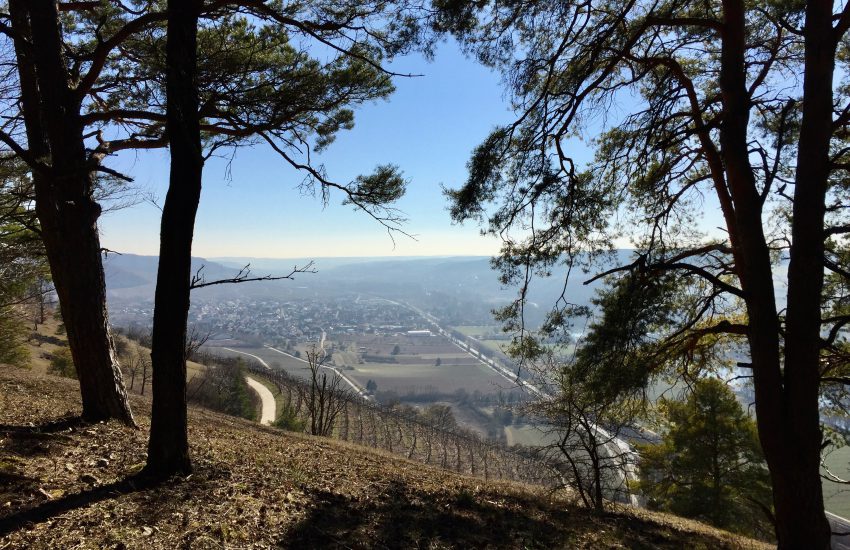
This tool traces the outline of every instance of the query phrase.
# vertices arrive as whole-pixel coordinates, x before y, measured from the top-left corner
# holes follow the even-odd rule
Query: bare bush
[[[326,357],[325,352],[314,345],[306,353],[310,374],[307,405],[311,435],[328,436],[332,435],[336,420],[343,411],[348,398],[347,393],[340,387],[341,375],[334,369],[323,364]],[[329,380],[328,370],[333,372]]]

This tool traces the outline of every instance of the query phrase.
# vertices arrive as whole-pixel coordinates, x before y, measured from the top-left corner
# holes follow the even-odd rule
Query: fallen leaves
[[[348,444],[259,427],[252,423],[194,408],[189,412],[194,474],[152,487],[125,487],[120,485],[144,466],[148,401],[134,396],[133,407],[143,429],[135,430],[113,423],[73,427],[53,433],[41,433],[38,428],[53,419],[48,411],[77,409],[78,387],[64,380],[0,368],[1,425],[23,428],[0,432],[0,465],[8,463],[8,474],[26,480],[9,486],[0,499],[0,521],[46,506],[64,505],[59,513],[25,526],[21,523],[0,539],[0,548],[206,548],[327,547],[505,547],[664,547],[717,548],[754,547],[758,544],[684,520],[669,521],[658,515],[627,512],[598,516],[535,488],[507,482],[489,482],[392,457]],[[32,452],[38,445],[47,446],[45,451]]]

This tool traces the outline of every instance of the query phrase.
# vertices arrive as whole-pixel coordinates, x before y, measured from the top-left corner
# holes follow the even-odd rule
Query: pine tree
[[[709,522],[718,527],[760,537],[771,536],[771,519],[763,512],[770,509],[771,492],[769,474],[759,445],[755,423],[745,413],[727,385],[719,380],[711,378],[696,381],[685,401],[663,399],[660,406],[668,428],[659,445],[646,444],[639,446],[641,478],[639,488],[646,496],[650,507]]]

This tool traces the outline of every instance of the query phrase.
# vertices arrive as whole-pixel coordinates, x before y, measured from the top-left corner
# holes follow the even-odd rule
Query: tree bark
[[[84,419],[90,421],[117,419],[129,425],[135,426],[109,328],[105,282],[97,223],[101,209],[93,198],[95,186],[83,139],[83,126],[80,116],[81,104],[70,85],[62,53],[62,44],[57,5],[54,0],[11,0],[9,6],[16,34],[15,47],[21,90],[21,100],[30,156],[41,166],[33,169],[36,199],[36,211],[80,386]]]
[[[166,52],[166,103],[167,131],[171,154],[170,180],[162,215],[160,252],[157,279],[152,340],[153,394],[152,414],[146,473],[158,477],[166,477],[173,474],[188,474],[191,470],[187,426],[186,377],[186,335],[191,286],[191,252],[195,219],[200,199],[203,163],[198,112],[199,105],[197,83],[197,28],[199,3],[195,1],[169,0]]]
[[[784,367],[784,392],[782,406],[783,433],[785,437],[785,471],[775,475],[772,471],[778,540],[782,548],[830,548],[831,528],[825,517],[820,472],[821,433],[819,404],[821,301],[824,277],[824,224],[833,106],[833,78],[837,41],[832,26],[832,1],[814,0],[806,3],[805,46],[805,68],[803,90],[803,105],[794,193],[792,232],[788,278]]]
[[[835,49],[831,2],[823,0],[808,1],[806,10],[803,112],[798,152],[788,284],[788,302],[784,342],[780,342],[780,321],[776,306],[769,249],[762,228],[762,206],[749,160],[747,137],[750,105],[744,59],[746,47],[745,8],[741,0],[723,1],[724,14],[720,85],[725,109],[720,137],[730,192],[734,202],[738,241],[735,247],[735,258],[749,318],[749,340],[753,370],[759,436],[772,479],[777,537],[779,548],[830,548],[830,527],[825,517],[819,469],[821,436],[818,399],[820,339],[820,305],[823,280],[823,217],[832,119],[832,78]],[[784,360],[780,353],[784,343]]]

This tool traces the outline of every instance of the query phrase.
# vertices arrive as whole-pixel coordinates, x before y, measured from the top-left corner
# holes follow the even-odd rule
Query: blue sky
[[[298,188],[304,177],[264,145],[237,150],[233,159],[212,158],[205,166],[203,192],[196,225],[193,255],[204,257],[294,258],[392,256],[494,255],[500,244],[497,238],[481,236],[477,224],[452,225],[440,186],[457,187],[466,179],[466,164],[473,149],[487,136],[494,126],[514,120],[503,91],[499,75],[466,58],[452,42],[441,45],[432,63],[417,55],[398,59],[391,68],[400,73],[423,74],[414,78],[396,78],[396,92],[387,100],[357,107],[354,130],[340,133],[334,143],[320,156],[332,180],[347,183],[360,174],[370,173],[377,164],[398,164],[409,181],[407,195],[396,204],[409,220],[403,229],[416,236],[416,241],[398,234],[393,242],[384,228],[363,213],[341,205],[342,193],[333,194],[326,209],[319,197],[304,196]],[[158,254],[160,210],[150,203],[141,203],[134,207],[106,214],[101,220],[103,246],[119,252],[152,255]],[[124,154],[111,164],[134,177],[136,186],[163,201],[167,188],[169,159],[167,150]],[[716,227],[723,224],[711,193],[698,208],[706,214],[698,223],[710,234],[718,234]],[[574,140],[572,153],[582,162],[586,146]],[[617,245],[628,249],[632,244],[625,239]]]
[[[367,216],[341,204],[342,194],[334,194],[325,209],[319,197],[302,196],[297,187],[304,177],[288,166],[264,145],[238,150],[228,170],[228,160],[214,158],[205,165],[203,193],[197,220],[193,255],[205,257],[237,256],[272,257],[490,255],[498,251],[498,240],[480,235],[477,225],[452,226],[440,185],[456,186],[466,178],[466,163],[473,148],[481,142],[495,125],[512,120],[497,74],[466,58],[453,43],[442,45],[433,63],[414,55],[396,60],[393,70],[425,76],[396,79],[396,91],[389,100],[361,106],[356,112],[355,129],[341,134],[322,156],[331,178],[345,183],[383,163],[397,164],[410,181],[406,196],[397,204],[410,220],[403,229],[418,236],[416,241],[401,236],[392,241],[383,228]],[[125,253],[157,254],[160,211],[154,206],[146,203],[105,215],[101,222],[103,246]],[[122,156],[112,164],[133,176],[136,185],[163,200],[167,186],[168,153],[164,150]]]

